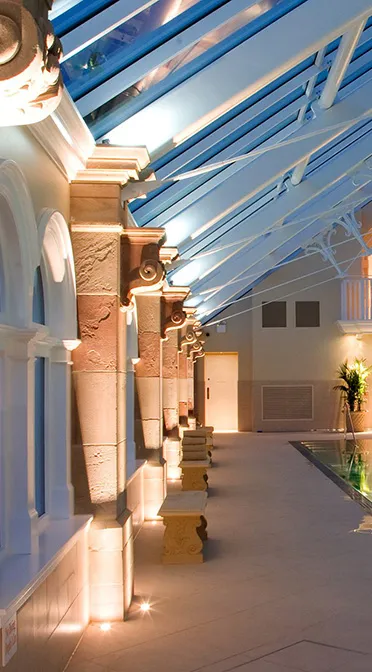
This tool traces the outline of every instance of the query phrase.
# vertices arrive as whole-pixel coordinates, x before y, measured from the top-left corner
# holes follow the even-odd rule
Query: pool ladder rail
[[[350,475],[355,456],[358,446],[355,434],[355,432],[349,405],[346,400],[344,403],[343,411],[345,415],[345,421],[344,438],[346,443],[347,437],[347,423],[346,419],[348,415],[350,424],[353,437],[354,447],[352,458],[350,462],[348,474],[349,479]]]

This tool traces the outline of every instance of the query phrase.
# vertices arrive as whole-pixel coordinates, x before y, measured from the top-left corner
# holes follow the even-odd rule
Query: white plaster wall
[[[0,159],[11,159],[18,163],[27,181],[33,202],[36,216],[45,207],[58,210],[69,222],[69,185],[67,179],[26,127],[8,127],[0,129]]]

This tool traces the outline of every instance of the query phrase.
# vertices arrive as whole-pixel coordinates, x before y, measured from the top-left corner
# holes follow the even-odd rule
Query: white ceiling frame
[[[163,226],[172,218],[172,226],[182,226],[185,241],[190,235],[193,239],[198,232],[212,227],[226,215],[270,185],[294,167],[303,159],[324,147],[354,125],[359,117],[370,115],[372,111],[372,88],[369,80],[358,89],[328,110],[322,112],[305,125],[301,125],[291,136],[292,144],[287,144],[270,151],[270,159],[266,153],[258,157],[240,170],[232,178],[227,179],[204,198],[200,198],[177,216],[173,216],[175,208],[169,208],[166,212],[152,220],[152,226]],[[311,137],[306,137],[314,132],[318,133]]]
[[[253,238],[280,224],[275,220],[276,214],[281,214],[284,200],[294,196],[306,197],[307,191],[301,188],[293,190],[287,180],[286,185],[287,189],[281,195],[278,204],[270,203],[273,199],[274,188],[258,200],[251,203],[244,210],[225,222],[217,231],[213,231],[195,245],[182,252],[182,259],[192,258],[200,252],[211,254],[226,244],[233,244],[247,238],[246,227],[251,226]],[[346,137],[339,145],[337,155],[352,144],[350,138]],[[367,132],[363,127],[354,133],[352,142],[357,142]],[[326,178],[332,182],[338,173],[325,173],[323,183]],[[270,229],[266,228],[267,219],[274,222]],[[316,180],[316,171],[321,169],[314,165],[314,175]],[[202,268],[201,272],[204,276],[208,269]],[[285,220],[288,215],[284,215],[284,219],[279,220],[279,223]],[[313,180],[312,174],[307,180]],[[372,131],[372,123],[368,124]],[[328,188],[328,184],[324,184],[324,188]],[[271,209],[266,210],[267,206]]]
[[[189,27],[151,51],[151,52],[95,88],[90,92],[80,98],[76,103],[81,114],[85,116],[130,87],[135,84],[151,72],[179,54],[186,49],[191,47],[209,32],[223,25],[239,13],[255,4],[258,0],[230,0],[227,4],[215,10]]]
[[[214,291],[199,307],[200,312],[212,312],[218,309],[221,304],[225,304],[243,291],[266,273],[272,270],[286,258],[304,245],[325,228],[326,224],[324,219],[315,217],[313,222],[307,220],[297,227],[285,227],[272,233],[268,238],[263,240],[251,250],[247,249],[245,254],[241,254],[239,264],[235,261],[233,265],[229,264],[211,280],[211,287],[218,286],[224,288]],[[322,199],[317,201],[317,206],[323,210],[336,206],[341,201],[351,196],[371,181],[372,173],[370,177],[365,175],[361,184],[356,187],[350,179],[344,180],[337,186],[327,193]],[[235,285],[229,287],[228,282],[249,274],[250,278],[238,291]],[[361,143],[359,149],[359,156],[367,150],[372,153],[372,134],[368,142]],[[349,167],[351,172],[357,168],[358,164]],[[203,291],[208,287],[204,286]]]
[[[98,12],[92,17],[63,36],[62,40],[63,52],[62,62],[72,57],[120,25],[137,15],[157,2],[159,0],[120,0],[103,10]]]
[[[343,35],[337,51],[336,56],[325,83],[319,102],[320,109],[328,109],[333,105],[345,74],[364,29],[366,23],[366,19],[357,22]],[[298,185],[302,180],[311,156],[309,156],[297,165],[293,171],[291,179],[293,185]]]
[[[181,212],[196,201],[206,195],[237,172],[242,169],[243,163],[235,162],[204,182],[200,183],[202,176],[184,181],[175,182],[170,189],[172,193],[172,202],[166,211],[167,193],[163,194],[162,204],[164,217],[170,212]],[[257,143],[274,127],[287,119],[291,115],[296,113],[302,103],[303,97],[289,104],[266,120],[229,145],[203,165],[207,166],[216,162],[225,160],[246,151],[247,145]],[[299,126],[295,121],[262,142],[259,148],[268,147],[274,143],[283,141],[290,137]],[[158,217],[163,217],[161,212],[157,217],[149,221],[148,226],[154,226],[153,222],[158,221]],[[196,185],[192,191],[183,195],[185,189],[189,190],[192,185]],[[178,200],[174,204],[174,196],[178,192]],[[244,161],[245,166],[254,158]]]
[[[342,152],[333,160],[321,167],[305,181],[295,188],[291,188],[276,201],[268,204],[259,212],[246,219],[224,236],[227,242],[231,243],[249,236],[259,236],[280,225],[284,222],[289,225],[292,219],[296,219],[298,211],[306,208],[306,217],[309,213],[309,209],[313,208],[314,218],[319,217],[319,213],[324,211],[322,204],[318,205],[318,199],[322,197],[326,191],[333,187],[352,170],[352,166],[366,158],[370,154],[369,145],[372,141],[372,131],[368,136],[368,142],[364,136],[360,138]],[[222,284],[227,279],[223,276],[224,270],[218,269],[203,280],[195,282],[192,286],[192,290],[196,293],[201,290],[206,290],[211,287]],[[204,262],[200,258],[200,274],[211,264],[207,257]],[[230,260],[233,254],[225,255],[220,258],[219,268]],[[299,222],[299,226],[308,223],[308,219],[306,222]],[[224,240],[220,236],[219,243],[223,244]]]
[[[352,23],[368,18],[372,11],[371,0],[312,0],[303,4],[229,52],[201,71],[134,115],[106,136],[121,144],[146,144],[151,156],[159,153],[163,147],[171,143],[178,144],[226,112],[320,50],[324,46],[347,31]],[[243,62],[250,67],[242,67]],[[164,126],[159,125],[163,118]]]

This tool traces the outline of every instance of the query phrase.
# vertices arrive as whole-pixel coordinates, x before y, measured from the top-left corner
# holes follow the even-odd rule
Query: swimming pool
[[[354,441],[342,439],[335,439],[331,440],[320,440],[296,442],[290,443],[348,494],[351,498],[355,500],[372,514],[372,439],[365,439]]]

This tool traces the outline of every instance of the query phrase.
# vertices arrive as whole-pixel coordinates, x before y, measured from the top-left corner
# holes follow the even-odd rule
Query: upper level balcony
[[[341,280],[341,320],[337,321],[343,332],[349,334],[372,334],[372,277],[349,276]]]

